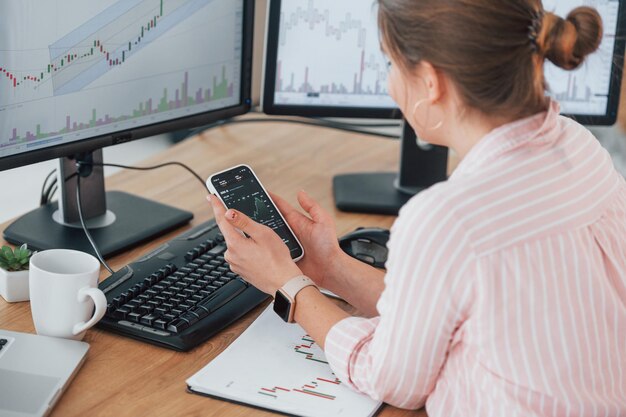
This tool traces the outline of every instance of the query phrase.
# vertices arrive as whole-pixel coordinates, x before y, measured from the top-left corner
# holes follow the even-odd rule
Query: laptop
[[[88,343],[64,339],[7,331],[0,329],[0,416],[7,417],[38,417],[47,415],[65,390],[85,359],[89,347]]]

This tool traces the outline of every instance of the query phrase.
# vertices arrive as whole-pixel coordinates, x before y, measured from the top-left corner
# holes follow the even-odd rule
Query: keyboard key
[[[191,312],[188,312],[182,316],[181,319],[188,321],[190,325],[192,325],[198,322],[200,319],[199,315],[195,314]]]
[[[187,310],[191,308],[191,305],[190,305],[186,303],[182,303],[178,305],[178,309],[181,310]]]
[[[122,307],[116,309],[113,314],[114,318],[119,319],[126,319],[127,315],[131,312],[129,310]]]
[[[170,322],[176,319],[177,317],[178,316],[170,313],[168,313],[163,315],[163,319],[167,321],[168,322]]]
[[[132,303],[126,303],[128,304],[124,304],[121,308],[127,309],[130,312],[134,312],[138,307],[136,304]]]
[[[154,327],[165,330],[167,327],[167,321],[161,318],[154,321],[152,324]]]
[[[154,311],[160,315],[163,315],[168,313],[169,312],[169,308],[161,306],[159,307],[157,307]]]
[[[143,305],[139,307],[138,312],[143,315],[151,313],[154,309],[154,306],[148,305]]]
[[[144,304],[144,300],[140,299],[132,299],[134,300],[130,300],[127,304],[134,305],[135,307],[139,307],[140,305]]]
[[[176,319],[178,320],[175,320],[167,326],[167,330],[174,333],[178,333],[183,331],[184,330],[189,327],[189,323],[186,321],[180,319]]]
[[[128,320],[135,322],[139,322],[139,321],[142,316],[142,314],[134,312],[133,313],[129,313],[126,318]]]
[[[184,311],[178,308],[173,308],[175,309],[171,309],[170,313],[176,315],[176,316],[180,316]]]
[[[145,324],[151,326],[155,320],[160,318],[160,315],[156,314],[151,314],[145,315],[140,319],[140,323]]]
[[[220,245],[216,246],[206,253],[208,254],[217,256],[225,252],[226,251],[226,247],[223,245]]]

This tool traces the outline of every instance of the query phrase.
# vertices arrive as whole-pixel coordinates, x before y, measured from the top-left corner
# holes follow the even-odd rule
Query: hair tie
[[[530,47],[534,52],[538,52],[539,49],[538,40],[539,35],[541,32],[544,16],[544,12],[538,10],[533,12],[533,14],[530,25],[528,27],[528,38],[530,41]]]

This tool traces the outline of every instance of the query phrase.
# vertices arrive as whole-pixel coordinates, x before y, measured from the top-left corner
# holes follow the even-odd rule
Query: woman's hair
[[[488,114],[510,117],[524,117],[546,109],[545,91],[547,87],[543,72],[545,58],[564,69],[576,69],[587,55],[598,49],[603,34],[602,21],[597,11],[589,7],[578,7],[571,11],[565,19],[544,10],[540,0],[378,0],[378,18],[382,42],[388,52],[403,69],[410,71],[423,59],[450,77],[457,88],[465,105]]]

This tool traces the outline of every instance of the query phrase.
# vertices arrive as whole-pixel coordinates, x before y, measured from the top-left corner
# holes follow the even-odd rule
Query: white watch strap
[[[304,275],[300,275],[293,278],[283,285],[282,290],[293,300],[295,300],[296,296],[300,290],[306,287],[310,286],[314,286],[317,288],[316,284],[308,277]]]

